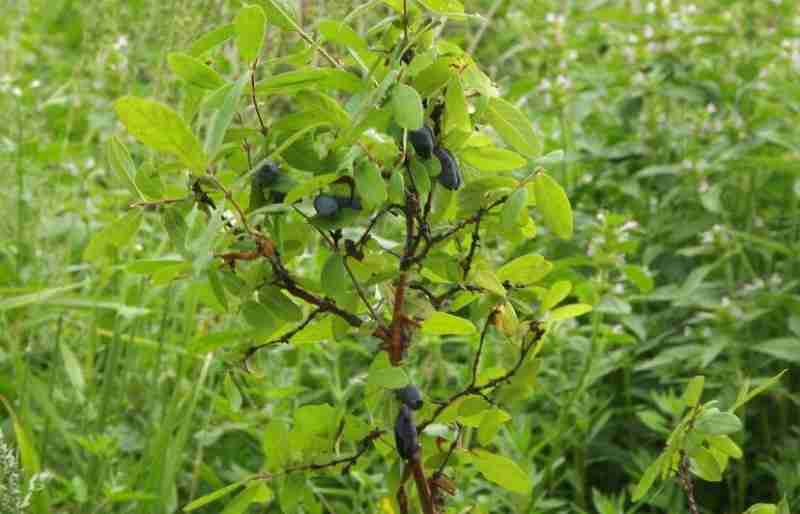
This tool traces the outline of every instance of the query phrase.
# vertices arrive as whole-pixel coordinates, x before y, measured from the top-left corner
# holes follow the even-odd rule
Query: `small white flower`
[[[127,47],[128,45],[128,39],[126,35],[120,35],[116,40],[113,46],[115,50],[119,51]]]
[[[649,2],[646,7],[646,9],[645,9],[647,14],[654,14],[656,11],[657,7],[655,3],[656,2]]]
[[[620,230],[623,232],[634,230],[638,229],[640,226],[638,222],[634,220],[630,220],[626,222],[621,226]]]
[[[646,25],[643,30],[643,35],[645,39],[651,39],[655,36],[655,32],[652,26],[648,25]]]

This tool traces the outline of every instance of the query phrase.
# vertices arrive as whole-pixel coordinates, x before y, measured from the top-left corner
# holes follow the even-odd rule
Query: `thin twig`
[[[472,394],[484,396],[485,392],[505,382],[514,376],[522,366],[530,352],[542,338],[545,333],[538,323],[531,327],[532,339],[527,342],[523,342],[517,361],[513,367],[501,376],[490,380],[481,385],[473,384],[454,394],[447,400],[438,406],[431,417],[416,427],[419,434],[440,416],[445,409],[461,398]]]
[[[262,135],[266,137],[267,135],[267,129],[264,122],[258,106],[258,103],[256,97],[256,87],[255,78],[256,68],[258,63],[258,59],[256,58],[253,63],[251,69],[251,75],[250,79],[251,87],[251,97],[252,101],[260,126]]]
[[[190,198],[188,195],[187,197],[177,198],[169,198],[152,201],[148,201],[136,202],[129,205],[129,208],[144,208],[149,209],[158,207],[169,204],[180,202],[186,200]]]
[[[490,315],[483,327],[480,337],[478,349],[474,357],[472,368],[472,376],[469,387],[471,388],[475,386],[477,379],[477,375],[479,364],[483,349],[485,340],[488,332],[488,328],[493,325],[494,318],[497,312],[495,309]]]
[[[370,314],[374,321],[380,323],[379,317],[373,308],[366,295],[347,262],[347,256],[342,256],[342,260],[344,267],[346,271],[350,277],[360,298],[367,308]]]
[[[286,344],[290,343],[291,338],[301,331],[312,321],[319,315],[323,313],[322,308],[316,308],[310,312],[306,319],[293,329],[280,337],[251,347],[248,350],[243,358],[243,361],[247,361],[258,351],[266,347],[281,343]]]

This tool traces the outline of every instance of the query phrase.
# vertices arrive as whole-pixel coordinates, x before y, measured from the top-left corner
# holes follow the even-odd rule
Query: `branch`
[[[370,443],[381,436],[385,431],[377,429],[372,431],[358,442],[359,450],[351,456],[334,459],[328,462],[320,464],[307,464],[286,468],[278,473],[268,473],[256,475],[255,479],[266,480],[270,480],[276,477],[286,475],[293,472],[311,470],[319,470],[324,469],[342,464],[346,464],[342,470],[342,474],[346,475],[359,458],[370,448]]]
[[[242,360],[247,362],[256,352],[265,347],[281,343],[289,343],[292,337],[301,331],[312,321],[319,315],[323,313],[322,309],[318,308],[310,312],[306,319],[293,329],[280,337],[258,345],[249,348]]]
[[[346,271],[350,277],[360,298],[367,308],[370,314],[374,321],[380,323],[379,317],[373,308],[361,286],[357,280],[350,267],[347,261],[347,255],[342,256],[342,260],[344,267]]]
[[[456,401],[461,398],[472,394],[482,396],[486,398],[484,391],[491,389],[505,382],[514,376],[525,361],[528,355],[544,335],[544,331],[538,322],[534,322],[530,332],[532,336],[531,340],[527,342],[523,342],[517,362],[511,369],[501,376],[480,385],[475,384],[472,380],[469,386],[453,395],[446,401],[440,404],[429,419],[417,426],[417,432],[420,433],[429,425],[435,421],[442,413],[446,409]],[[479,352],[473,364],[473,370],[480,355]]]
[[[277,285],[292,294],[302,299],[308,303],[317,306],[322,312],[329,312],[338,316],[354,327],[359,327],[363,324],[363,320],[354,314],[347,311],[338,306],[334,301],[327,298],[321,298],[299,286],[286,269],[281,261],[277,252],[272,247],[269,252],[262,253],[269,261],[277,278]]]
[[[414,265],[424,260],[431,248],[435,245],[444,241],[464,228],[472,224],[477,224],[485,214],[489,213],[490,210],[504,203],[508,198],[508,196],[504,196],[485,207],[481,207],[474,215],[461,221],[448,230],[439,234],[426,239],[425,245],[420,252],[410,259],[410,265]]]
[[[258,105],[256,98],[256,93],[255,74],[258,61],[258,58],[256,58],[253,63],[251,69],[250,84],[251,82],[251,97],[252,101],[260,126],[261,130],[261,134],[266,137],[267,135],[267,129],[265,125],[261,114]]]

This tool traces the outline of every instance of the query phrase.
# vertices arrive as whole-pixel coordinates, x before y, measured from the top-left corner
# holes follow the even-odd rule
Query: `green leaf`
[[[73,387],[82,395],[86,384],[83,371],[80,362],[75,354],[69,346],[62,342],[59,346],[67,375]]]
[[[271,499],[273,495],[271,491],[263,481],[256,481],[251,483],[228,504],[222,512],[222,514],[241,514],[245,512],[252,503],[265,503]]]
[[[272,470],[277,470],[282,469],[289,463],[291,455],[291,450],[289,446],[289,430],[284,422],[273,419],[265,426],[262,442],[267,469]]]
[[[500,296],[506,296],[506,290],[497,274],[487,265],[480,261],[474,268],[473,279],[476,285],[490,292]]]
[[[445,97],[444,133],[447,134],[454,130],[461,130],[469,132],[472,129],[466,100],[463,88],[458,76],[454,76],[450,80]]]
[[[216,490],[208,494],[198,498],[186,505],[183,509],[184,512],[190,512],[215,501],[231,493],[246,483],[248,480],[244,479]]]
[[[544,172],[539,172],[536,176],[533,181],[537,207],[542,213],[546,226],[557,236],[563,239],[567,239],[571,238],[573,231],[573,216],[571,206],[565,192],[557,182]]]
[[[646,495],[652,486],[659,473],[663,456],[662,455],[651,463],[647,468],[640,479],[632,496],[632,501],[637,502]]]
[[[504,142],[528,158],[535,158],[541,153],[541,142],[530,121],[522,112],[513,105],[505,100],[496,97],[489,100],[487,115],[489,123],[493,126]]]
[[[276,25],[282,29],[292,31],[297,30],[298,26],[295,17],[294,11],[285,0],[265,0],[264,4],[267,20],[271,23]]]
[[[691,379],[688,384],[683,397],[686,406],[691,408],[696,406],[700,399],[703,389],[705,380],[704,376],[696,376]]]
[[[468,335],[477,332],[476,328],[472,322],[468,320],[442,312],[435,312],[427,319],[422,323],[422,332],[431,335]]]
[[[773,504],[759,503],[751,506],[746,510],[744,514],[778,514],[778,506]]]
[[[289,205],[304,197],[310,196],[333,182],[339,178],[339,175],[335,173],[331,173],[332,174],[318,175],[301,183],[289,191],[284,200],[285,204]]]
[[[172,154],[178,157],[182,163],[196,171],[203,172],[207,163],[207,158],[203,151],[199,142],[188,126],[175,111],[156,101],[131,96],[127,96],[115,101],[115,109],[120,119],[130,133],[146,145],[154,149]]]
[[[775,358],[791,362],[796,364],[800,364],[800,338],[790,337],[778,338],[762,342],[757,342],[748,346],[749,349],[775,357]]]
[[[515,170],[526,166],[527,162],[525,159],[515,152],[490,146],[483,146],[479,147],[469,147],[460,152],[460,155],[466,163],[481,171],[490,171],[490,172]]]
[[[480,449],[476,449],[473,453],[475,457],[474,461],[478,469],[484,476],[488,480],[497,484],[506,489],[520,494],[527,495],[531,493],[532,485],[527,473],[522,469],[513,461],[507,457]]]
[[[766,380],[759,386],[750,391],[746,390],[748,386],[744,386],[742,391],[737,395],[737,399],[734,405],[731,409],[733,412],[756,396],[772,386],[772,385],[776,384],[787,370],[784,370],[776,375]]]
[[[553,321],[560,321],[580,316],[591,311],[593,307],[590,305],[577,303],[579,304],[571,304],[554,309],[549,313],[548,320]]]
[[[372,209],[381,205],[387,201],[387,190],[386,183],[382,176],[379,168],[369,160],[356,167],[355,176],[356,186],[367,209]]]
[[[713,435],[705,437],[711,447],[724,454],[735,459],[740,459],[743,455],[742,451],[737,444],[726,435]]]
[[[717,435],[724,435],[739,432],[742,428],[742,423],[735,414],[728,412],[722,412],[715,408],[711,408],[706,410],[698,416],[694,424],[695,429],[706,434]]]
[[[554,283],[548,290],[543,298],[541,308],[543,312],[551,309],[566,298],[572,290],[572,283],[567,280],[562,280]]]
[[[256,94],[260,95],[283,94],[294,93],[303,89],[324,85],[328,81],[331,79],[336,70],[328,68],[312,68],[286,72],[267,78],[256,84]]]
[[[457,0],[420,0],[420,3],[427,7],[429,9],[439,14],[464,14],[464,6]]]
[[[321,283],[323,291],[331,297],[335,297],[347,291],[350,287],[350,278],[344,265],[343,258],[340,254],[331,254],[325,262],[321,275]]]
[[[392,95],[392,106],[395,120],[400,127],[409,130],[416,130],[421,128],[423,124],[424,114],[419,93],[413,88],[404,84],[397,84],[393,90]]]
[[[305,434],[325,434],[331,431],[337,420],[336,411],[330,404],[325,403],[319,404],[305,405],[296,409],[294,414],[295,424],[295,428]]]
[[[144,196],[135,183],[136,168],[130,155],[126,147],[120,142],[116,136],[112,136],[109,140],[106,147],[106,155],[109,165],[123,180],[125,184],[132,193],[143,200]]]
[[[654,287],[654,281],[652,277],[650,277],[644,269],[639,266],[631,265],[627,265],[623,267],[623,271],[627,277],[637,288],[641,293],[649,293]]]
[[[205,146],[206,153],[210,156],[214,157],[224,141],[225,135],[237,111],[238,104],[244,88],[248,80],[247,74],[243,74],[235,83],[228,86],[222,104],[213,116],[211,123],[206,135]]]
[[[402,368],[398,367],[390,367],[370,370],[368,377],[368,383],[370,386],[390,389],[396,389],[406,386],[409,382],[408,377]]]
[[[691,459],[691,471],[701,479],[712,482],[719,482],[722,478],[722,470],[719,464],[712,454],[708,450],[703,447],[698,446],[689,450],[689,455]]]
[[[259,292],[259,301],[268,308],[274,317],[284,322],[298,322],[303,320],[303,316],[302,309],[277,287],[264,287]]]
[[[267,332],[273,331],[278,325],[278,321],[269,310],[267,307],[260,303],[252,301],[247,301],[242,304],[241,309],[242,314],[246,321],[254,328]]]
[[[168,54],[167,59],[170,70],[176,75],[191,85],[202,89],[211,90],[217,89],[225,84],[225,80],[213,69],[201,61],[187,54],[178,52],[173,52]]]
[[[503,281],[507,280],[515,284],[529,284],[537,282],[550,272],[553,266],[550,262],[540,255],[532,254],[519,257],[504,265],[497,271],[498,278]]]
[[[188,53],[193,57],[197,57],[223,43],[233,36],[235,32],[234,24],[227,24],[216,28],[206,33],[193,42]]]
[[[777,514],[791,514],[790,511],[788,500],[786,496],[783,496],[782,500],[779,503],[777,507]]]
[[[320,33],[329,41],[340,44],[359,53],[365,53],[369,51],[367,43],[360,37],[356,31],[346,24],[335,20],[324,20],[319,23],[318,29]]]
[[[484,414],[478,429],[478,442],[482,445],[486,445],[490,443],[497,433],[504,422],[510,421],[511,417],[506,411],[496,407],[494,407]]]
[[[513,192],[506,201],[503,206],[501,212],[501,224],[506,231],[511,231],[521,224],[520,216],[527,204],[528,198],[528,193],[526,188],[520,188]]]
[[[242,6],[234,21],[236,36],[236,42],[239,53],[243,61],[250,63],[255,62],[260,54],[264,39],[266,28],[266,16],[264,11],[261,6],[253,4]]]
[[[39,290],[31,293],[8,297],[0,300],[0,312],[23,307],[29,305],[44,303],[54,297],[62,295],[68,292],[86,285],[85,281],[65,286]]]
[[[84,250],[83,258],[88,261],[95,261],[105,256],[109,246],[118,248],[123,246],[131,240],[138,230],[143,218],[142,212],[138,210],[130,211],[129,212],[93,235],[89,243]]]

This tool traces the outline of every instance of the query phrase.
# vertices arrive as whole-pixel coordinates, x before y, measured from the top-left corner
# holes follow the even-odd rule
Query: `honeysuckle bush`
[[[249,504],[277,501],[283,511],[322,511],[326,494],[312,492],[316,474],[380,470],[387,478],[384,501],[406,513],[410,505],[404,484],[413,476],[416,500],[425,513],[441,512],[456,493],[455,506],[469,501],[462,492],[476,475],[511,492],[503,509],[516,510],[529,501],[532,485],[528,469],[494,444],[497,433],[513,416],[506,405],[531,393],[547,331],[554,325],[591,311],[590,304],[570,301],[572,283],[564,278],[549,285],[542,282],[556,264],[530,247],[532,239],[572,237],[572,210],[564,190],[545,170],[552,157],[542,156],[541,139],[526,116],[506,100],[465,51],[438,36],[449,17],[467,18],[458,2],[388,3],[394,14],[365,39],[342,20],[319,20],[319,38],[305,33],[284,4],[242,5],[232,21],[200,36],[188,49],[167,54],[169,69],[185,83],[185,96],[177,109],[147,97],[126,96],[116,101],[114,110],[130,135],[164,156],[153,170],[138,169],[121,139],[110,139],[107,160],[134,197],[128,212],[93,237],[83,256],[96,262],[134,238],[149,210],[160,218],[175,254],[128,263],[126,270],[148,276],[152,283],[187,282],[182,301],[192,309],[212,311],[220,321],[192,336],[188,350],[227,361],[225,389],[234,410],[269,408],[267,403],[244,406],[240,388],[277,347],[311,345],[318,351],[347,342],[367,348],[355,387],[329,402],[327,396],[285,410],[262,426],[263,462],[242,479],[190,502],[188,511],[226,497],[226,512],[242,512]],[[261,60],[267,26],[298,33],[303,44],[269,62]],[[416,383],[426,401],[413,415],[414,431],[406,427],[412,411],[400,409],[393,391]],[[379,455],[377,462],[360,459],[369,452]]]

